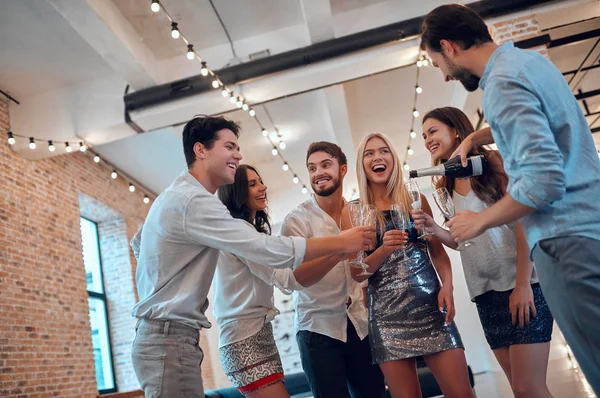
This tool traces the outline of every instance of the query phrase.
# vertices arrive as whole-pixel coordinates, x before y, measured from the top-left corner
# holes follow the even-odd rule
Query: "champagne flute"
[[[350,220],[352,227],[365,226],[376,226],[377,216],[377,208],[372,205],[357,203],[350,203],[349,206]],[[362,250],[358,252],[356,259],[351,261],[350,265],[363,270],[359,275],[371,275],[366,271],[369,265],[364,262],[364,251]]]
[[[443,214],[445,219],[449,220],[455,216],[455,205],[450,194],[444,186],[443,188],[439,188],[434,191],[433,194],[434,199],[437,205]],[[467,240],[468,241],[458,242],[457,250],[462,251],[475,243]]]
[[[400,203],[401,204],[391,204],[391,216],[394,227],[399,230],[403,232],[410,228],[410,219],[407,211],[404,205]],[[406,249],[401,250],[403,254],[403,258],[406,258]]]
[[[422,206],[421,195],[419,187],[415,180],[410,180],[404,184],[406,190],[410,199],[412,208],[416,210],[421,210]],[[434,235],[433,233],[427,232],[423,225],[420,229],[419,239],[424,237]]]

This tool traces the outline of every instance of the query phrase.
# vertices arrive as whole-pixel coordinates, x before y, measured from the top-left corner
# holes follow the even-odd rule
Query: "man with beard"
[[[383,376],[378,366],[372,364],[368,333],[368,322],[367,311],[363,302],[361,285],[353,280],[345,260],[338,263],[321,281],[303,290],[294,292],[293,296],[296,315],[295,326],[303,370],[307,376],[314,398],[375,398],[384,397],[385,391]],[[306,161],[312,187],[315,193],[310,199],[301,204],[286,217],[282,225],[281,234],[287,236],[298,236],[307,238],[333,236],[340,232],[340,218],[345,201],[342,195],[342,181],[347,172],[347,159],[340,146],[327,142],[316,142],[309,145]],[[334,256],[312,260],[328,267],[338,260]]]
[[[511,41],[499,46],[493,43],[485,23],[474,11],[462,5],[445,5],[432,10],[424,19],[421,48],[427,52],[435,66],[440,68],[446,80],[459,80],[467,90],[473,91],[479,87],[484,90],[483,109],[491,128],[474,133],[465,139],[455,153],[464,158],[474,146],[489,144],[495,141],[504,159],[504,166],[510,180],[506,195],[496,203],[480,213],[460,212],[447,223],[456,242],[472,239],[487,229],[518,220],[522,223],[545,297],[558,324],[593,389],[600,394],[600,210],[600,163],[589,127],[582,111],[560,71],[538,52],[516,49]]]

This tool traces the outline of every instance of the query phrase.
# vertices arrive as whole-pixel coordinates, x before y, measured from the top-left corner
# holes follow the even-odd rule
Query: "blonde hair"
[[[400,160],[398,154],[392,145],[388,137],[380,133],[373,133],[366,136],[359,145],[356,158],[356,169],[358,180],[359,192],[361,203],[375,205],[375,202],[364,167],[363,157],[366,146],[369,141],[374,138],[381,138],[389,149],[393,159],[392,171],[388,182],[386,191],[387,197],[391,199],[392,203],[403,203],[408,213],[412,206],[405,188]]]

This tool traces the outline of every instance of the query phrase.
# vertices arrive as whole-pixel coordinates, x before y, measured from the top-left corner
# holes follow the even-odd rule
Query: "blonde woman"
[[[418,233],[412,220],[406,232],[394,229],[390,210],[393,203],[404,204],[407,210],[411,208],[404,186],[399,159],[388,138],[380,133],[368,135],[361,143],[357,155],[357,170],[361,203],[375,205],[379,211],[377,240],[374,251],[369,253],[365,261],[372,276],[358,276],[359,269],[352,269],[352,276],[358,283],[368,278],[369,332],[373,361],[380,365],[393,398],[408,397],[413,398],[422,397],[416,370],[416,357],[423,356],[446,398],[465,398],[474,397],[469,381],[466,361],[462,341],[456,325],[452,322],[454,317],[452,274],[450,262],[439,240],[434,237],[429,240],[418,239]],[[342,225],[344,229],[350,228],[349,212],[346,206],[342,216]],[[421,197],[424,212],[431,214],[431,210],[426,198]],[[404,247],[406,256],[401,255]]]

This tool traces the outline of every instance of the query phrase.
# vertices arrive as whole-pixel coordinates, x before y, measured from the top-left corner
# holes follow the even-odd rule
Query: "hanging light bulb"
[[[129,185],[129,191],[133,193],[135,191],[135,187],[131,182]]]
[[[231,92],[230,97],[230,102],[234,104],[235,104],[237,100],[234,94],[232,93],[234,92]]]
[[[80,152],[86,152],[87,148],[87,146],[82,142],[79,143],[79,148]]]
[[[100,157],[97,155],[95,155],[93,159],[93,160],[95,163],[99,163],[100,161]]]
[[[151,6],[151,10],[156,13],[156,12],[160,11],[160,5],[158,0],[152,0]]]
[[[200,72],[202,76],[208,76],[209,72],[205,61],[202,61],[201,65],[202,65]]]
[[[243,106],[243,102],[241,98],[239,97],[237,97],[237,99],[236,104],[237,108],[241,108]]]
[[[14,137],[12,132],[8,132],[8,143],[9,145],[13,145],[17,142],[16,141]]]
[[[252,117],[253,117],[257,114],[256,113],[254,109],[250,109],[249,111],[249,115]]]
[[[171,24],[172,28],[171,35],[173,39],[177,39],[180,37],[180,33],[178,29],[178,25],[176,22],[172,22]]]
[[[150,201],[149,197],[146,195],[145,196],[143,199],[143,202],[146,204],[148,204]]]
[[[224,97],[228,97],[230,95],[228,90],[225,88],[223,88],[222,92],[222,96]]]
[[[187,47],[187,52],[186,56],[188,60],[193,60],[195,59],[195,55],[194,51],[193,46],[192,44],[188,44]]]
[[[308,190],[306,186],[303,186],[302,191],[303,194],[307,194],[308,192]]]
[[[416,138],[417,135],[415,131],[413,130],[410,131],[410,136],[412,139]]]
[[[417,85],[415,89],[415,90],[417,94],[421,94],[423,90],[422,89],[421,87]]]
[[[403,165],[404,170],[408,170],[406,171],[410,170],[410,167],[405,161]]]
[[[278,151],[274,146],[272,150],[272,155],[275,156],[278,154]]]
[[[66,152],[70,153],[72,150],[72,148],[68,142],[65,142],[65,148]]]
[[[414,150],[410,147],[408,147],[407,151],[408,155],[412,155],[414,154]]]
[[[413,115],[415,118],[419,117],[419,113],[418,110],[414,109],[413,110]]]
[[[49,140],[48,143],[48,149],[50,152],[54,152],[56,149],[56,148],[53,144],[52,140]]]
[[[296,184],[299,182],[299,179],[295,174],[293,178],[293,183]]]
[[[262,132],[263,137],[267,137],[269,133],[268,132],[266,129],[263,129]]]
[[[284,163],[282,167],[283,171],[288,171],[289,169],[289,165],[286,163],[288,162]]]
[[[216,78],[214,81],[213,79],[212,86],[214,88],[219,88],[220,86],[220,84],[218,80]]]
[[[286,146],[285,142],[281,141],[279,144],[280,149],[284,150],[286,147]]]
[[[32,150],[36,149],[36,144],[33,137],[30,137],[29,148]]]
[[[422,62],[423,66],[427,67],[429,64],[429,62],[425,57]]]
[[[244,111],[248,111],[249,109],[249,107],[245,102],[242,107],[242,108]]]
[[[116,170],[113,170],[112,174],[111,172],[111,177],[112,179],[116,179],[117,178],[117,174]]]
[[[419,69],[420,68],[423,66],[423,62],[420,60],[419,59],[416,63],[416,65]]]

